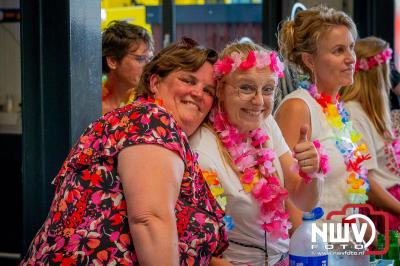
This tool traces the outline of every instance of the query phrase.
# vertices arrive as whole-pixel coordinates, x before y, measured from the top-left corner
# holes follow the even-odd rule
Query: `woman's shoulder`
[[[295,116],[303,117],[305,114],[310,113],[310,106],[307,100],[303,99],[305,98],[291,96],[290,93],[280,104],[277,109],[274,116],[278,116],[279,114],[292,117],[297,117]]]
[[[116,109],[100,118],[98,125],[93,125],[93,127],[103,131],[102,137],[107,154],[110,156],[114,155],[124,148],[138,144],[157,144],[174,151],[178,152],[184,160],[190,152],[189,142],[186,133],[178,127],[176,122],[166,109],[154,103],[148,102],[142,102],[136,101],[131,104]]]
[[[346,110],[350,112],[350,111],[353,112],[362,113],[363,111],[362,107],[360,103],[356,101],[346,101],[348,102],[344,102],[344,104],[343,104]]]
[[[168,113],[166,109],[154,103],[145,101],[136,101],[132,103],[116,109],[104,115],[100,120],[109,125],[111,131],[126,129],[130,132],[143,131],[150,131],[157,128],[161,129],[162,128],[169,131],[179,131],[178,135],[182,135],[182,131],[178,129],[176,122],[170,113]]]
[[[280,131],[279,127],[277,123],[272,115],[273,114],[270,114],[264,119],[261,125],[261,127],[265,130],[268,135],[271,134],[275,134],[280,133]]]
[[[289,150],[289,149],[285,141],[280,128],[272,115],[269,115],[263,122],[261,126],[266,132],[270,138],[270,142],[271,148],[273,148],[276,153],[277,153],[278,157]]]
[[[189,139],[191,148],[195,151],[203,151],[203,152],[216,150],[217,148],[217,137],[213,132],[211,128],[205,124],[201,125],[198,129]]]
[[[343,106],[344,106],[345,110],[349,113],[351,121],[356,121],[364,123],[369,123],[369,121],[368,117],[366,113],[363,109],[360,103],[356,101],[347,101],[349,102],[345,102]]]

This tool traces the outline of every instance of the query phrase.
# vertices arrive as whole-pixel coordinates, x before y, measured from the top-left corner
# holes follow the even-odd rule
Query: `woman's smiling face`
[[[238,70],[226,76],[222,82],[221,80],[218,89],[218,99],[231,124],[238,128],[239,132],[247,132],[258,128],[266,117],[272,113],[275,92],[278,82],[276,75],[271,72],[269,67],[260,69],[253,67],[244,71]]]
[[[171,72],[168,76],[161,78],[155,75],[150,80],[151,86],[150,90],[154,93],[154,97],[162,100],[165,107],[173,116],[176,121],[189,136],[197,129],[209,112],[212,106],[215,95],[215,81],[213,77],[213,67],[210,63],[206,62],[195,72],[179,70]]]

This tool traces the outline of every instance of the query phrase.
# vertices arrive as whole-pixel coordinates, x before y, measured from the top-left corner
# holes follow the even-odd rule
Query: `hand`
[[[297,159],[300,170],[307,174],[311,174],[319,171],[319,156],[317,151],[313,143],[309,141],[307,136],[308,130],[308,126],[304,125],[300,128],[300,134],[299,139],[293,150],[295,154],[294,157]]]

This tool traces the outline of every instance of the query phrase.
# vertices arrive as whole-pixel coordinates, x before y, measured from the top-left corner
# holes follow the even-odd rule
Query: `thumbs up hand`
[[[308,125],[303,125],[300,129],[300,133],[298,142],[293,149],[294,153],[294,157],[298,160],[299,169],[303,172],[307,174],[311,174],[319,171],[319,156],[317,150],[312,142],[308,140]]]

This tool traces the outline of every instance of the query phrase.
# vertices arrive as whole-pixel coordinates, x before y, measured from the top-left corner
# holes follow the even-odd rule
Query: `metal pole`
[[[165,47],[176,40],[176,19],[175,4],[174,0],[163,0],[162,3],[162,35],[163,47]]]

